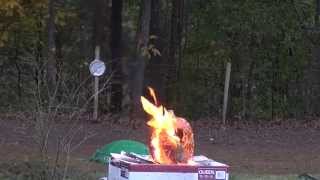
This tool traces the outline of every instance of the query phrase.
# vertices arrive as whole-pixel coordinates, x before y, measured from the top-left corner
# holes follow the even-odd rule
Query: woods
[[[50,98],[55,98],[54,106],[58,106],[65,111],[84,108],[86,112],[91,112],[93,77],[89,75],[88,64],[94,57],[94,49],[98,44],[101,48],[101,59],[107,64],[107,73],[101,78],[100,109],[102,114],[120,114],[128,111],[135,118],[142,114],[139,99],[144,93],[147,86],[152,86],[157,92],[162,103],[193,120],[214,117],[221,118],[223,99],[225,69],[227,62],[231,62],[232,67],[228,105],[228,118],[246,120],[264,119],[268,120],[293,118],[300,119],[319,116],[320,108],[319,76],[320,72],[319,39],[319,1],[298,1],[294,0],[265,2],[255,1],[222,1],[182,0],[170,1],[152,0],[130,1],[114,0],[77,1],[39,0],[1,0],[0,5],[0,43],[1,101],[0,108],[2,112],[22,112],[31,111],[38,104],[44,105],[50,102]]]

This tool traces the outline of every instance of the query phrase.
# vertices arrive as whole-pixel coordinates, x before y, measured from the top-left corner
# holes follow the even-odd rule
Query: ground
[[[303,173],[320,174],[320,125],[319,120],[300,121],[296,120],[274,121],[267,123],[233,123],[224,130],[220,128],[218,120],[209,119],[207,120],[201,120],[191,123],[194,131],[196,146],[196,154],[202,154],[218,161],[230,164],[232,173],[253,174],[298,174]],[[55,122],[49,137],[49,151],[54,157],[57,139],[65,137],[70,140],[72,149],[71,157],[77,166],[82,163],[94,153],[96,149],[114,140],[121,139],[130,139],[137,140],[147,143],[148,139],[148,128],[143,124],[136,129],[116,123],[110,123],[110,119],[104,118],[102,123],[95,124],[91,123],[86,120],[81,120],[75,124],[70,122],[60,121]],[[0,161],[23,161],[32,159],[37,156],[38,149],[34,140],[36,136],[33,124],[23,116],[7,116],[1,116],[0,125]],[[104,166],[92,163],[91,169],[104,172]]]

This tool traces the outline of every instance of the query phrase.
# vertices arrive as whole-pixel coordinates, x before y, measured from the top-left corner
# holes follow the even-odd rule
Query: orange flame
[[[191,127],[187,121],[182,118],[176,117],[173,111],[167,109],[161,105],[157,106],[158,102],[153,89],[152,88],[148,88],[151,95],[156,105],[153,104],[144,97],[142,95],[141,100],[144,110],[153,117],[146,123],[152,128],[151,143],[150,141],[151,151],[151,155],[155,161],[161,164],[172,164],[189,163],[193,157],[194,147],[193,133]]]

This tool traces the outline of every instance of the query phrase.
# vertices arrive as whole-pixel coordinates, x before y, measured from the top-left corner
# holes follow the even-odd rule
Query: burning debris
[[[194,150],[194,142],[192,129],[188,122],[184,119],[176,116],[172,110],[168,110],[164,107],[162,105],[158,105],[157,99],[154,90],[151,88],[149,88],[150,93],[154,101],[154,105],[144,97],[141,97],[141,101],[144,109],[150,116],[151,114],[151,118],[148,122],[148,125],[152,128],[151,143],[151,154],[153,159],[157,162],[161,164],[185,164],[190,163],[193,156]]]
[[[204,156],[194,156],[194,142],[192,129],[189,123],[184,119],[180,117],[176,117],[173,112],[158,104],[157,99],[153,90],[154,89],[148,88],[153,99],[154,103],[149,102],[145,97],[141,97],[141,101],[144,109],[152,118],[146,123],[151,127],[152,131],[150,142],[150,149],[151,155],[140,155],[128,152],[123,152],[120,154],[111,154],[111,158],[109,162],[108,177],[109,180],[155,180],[174,179],[203,180],[229,180],[229,166],[215,161]]]

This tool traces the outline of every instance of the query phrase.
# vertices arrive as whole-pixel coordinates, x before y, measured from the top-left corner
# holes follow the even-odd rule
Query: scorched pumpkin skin
[[[185,164],[193,157],[194,151],[194,141],[192,129],[189,123],[183,118],[177,117],[175,122],[176,124],[176,136],[178,136],[180,140],[176,141],[171,138],[169,138],[169,135],[163,130],[160,134],[159,143],[161,151],[161,155],[160,158],[162,161],[161,165],[162,164]],[[152,156],[154,160],[155,158],[156,160],[154,151],[152,149]],[[155,136],[153,134],[151,137]]]

